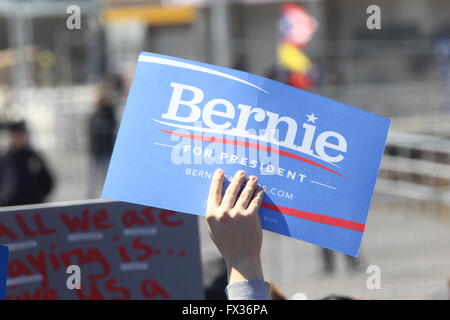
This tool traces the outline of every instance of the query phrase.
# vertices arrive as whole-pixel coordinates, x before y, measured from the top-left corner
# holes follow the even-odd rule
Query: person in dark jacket
[[[89,118],[88,130],[89,146],[89,151],[90,157],[89,161],[88,182],[88,189],[87,196],[91,198],[93,197],[97,197],[99,193],[99,188],[103,183],[114,145],[116,132],[116,121],[113,103],[111,101],[111,89],[109,84],[106,81],[101,87],[94,111]]]
[[[0,206],[7,206],[42,203],[52,190],[54,184],[54,180],[44,159],[30,146],[28,131],[25,122],[22,121],[9,124],[7,128],[9,133],[9,146],[8,150],[0,159]]]

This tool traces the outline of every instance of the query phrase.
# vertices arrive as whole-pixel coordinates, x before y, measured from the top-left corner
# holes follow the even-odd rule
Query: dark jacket
[[[92,156],[97,157],[109,157],[111,154],[114,146],[115,136],[116,122],[112,106],[106,105],[101,108],[95,111],[92,115],[89,120],[89,134],[90,152]]]
[[[3,156],[0,160],[0,206],[7,206],[40,203],[44,201],[46,196],[50,193],[53,187],[53,178],[43,158],[35,151],[28,147],[23,149],[10,151]]]

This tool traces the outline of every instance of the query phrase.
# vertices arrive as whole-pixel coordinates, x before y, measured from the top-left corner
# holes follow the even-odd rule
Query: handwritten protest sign
[[[222,168],[229,179],[239,169],[244,169],[249,174],[257,175],[266,192],[260,213],[262,228],[356,256],[358,252],[383,151],[390,120],[335,101],[248,73],[181,59],[141,52],[103,191],[103,197],[199,215],[205,214],[205,206],[211,177],[216,168]]]
[[[203,299],[203,294],[197,224],[195,217],[164,210],[119,202],[101,201],[86,201],[81,203],[15,207],[0,210],[0,244],[6,245],[10,248],[6,299]],[[67,267],[73,265],[79,266],[81,274],[81,289],[69,289],[68,280],[72,275],[67,272]]]
[[[0,300],[4,299],[5,295],[6,287],[7,272],[8,256],[8,247],[4,246],[0,246]]]

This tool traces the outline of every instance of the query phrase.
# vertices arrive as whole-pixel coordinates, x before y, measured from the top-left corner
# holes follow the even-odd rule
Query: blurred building
[[[73,152],[82,157],[86,150],[85,122],[94,102],[98,83],[107,73],[125,77],[131,73],[140,50],[144,50],[231,67],[266,76],[276,63],[279,37],[279,10],[281,1],[257,0],[82,0],[75,1],[46,0],[0,0],[0,119],[25,116],[35,132],[36,145],[53,153],[55,159]],[[440,36],[449,34],[448,19],[450,4],[447,0],[306,0],[296,2],[305,7],[315,18],[319,28],[305,51],[320,73],[320,81],[316,91],[331,98],[392,118],[394,129],[411,133],[446,137],[450,136],[449,121],[442,121],[449,107],[450,96],[448,85],[442,78],[447,65],[436,57],[436,45]],[[368,5],[377,4],[381,10],[381,30],[369,30],[366,25]],[[80,13],[80,29],[69,30],[67,20],[73,13],[70,9],[73,5],[78,6]],[[413,177],[415,163],[409,173],[395,174],[382,172],[383,177],[417,183],[418,179]],[[387,150],[393,153],[407,142],[404,135]],[[439,164],[447,164],[446,155],[439,155]],[[77,160],[73,170],[82,170],[82,162]],[[449,180],[439,181],[439,186],[446,188]],[[405,168],[406,164],[402,162],[395,167]],[[399,190],[396,185],[385,190]],[[428,193],[435,194],[435,189],[428,189]],[[437,150],[444,148],[437,143]]]
[[[46,0],[34,1],[1,0],[0,5],[0,50],[32,44],[54,56],[54,79],[40,79],[35,75],[30,77],[39,83],[68,81],[78,83],[95,78],[96,74],[104,71],[106,66],[113,69],[133,61],[140,49],[230,66],[239,65],[253,73],[264,74],[269,66],[276,58],[275,48],[278,38],[278,15],[279,1],[249,0],[236,1],[176,0],[167,1],[103,0],[59,1]],[[393,1],[309,0],[299,2],[311,12],[319,22],[319,28],[309,54],[329,70],[340,75],[343,81],[366,82],[399,81],[425,76],[432,77],[430,41],[438,30],[447,25],[450,3],[445,0],[399,0]],[[374,31],[366,28],[366,8],[372,4],[380,5],[382,15],[382,29]],[[72,4],[79,5],[82,14],[81,29],[67,33],[66,20],[69,15],[65,10]],[[385,66],[383,72],[379,72],[379,64]],[[350,59],[354,60],[352,66],[345,62]]]

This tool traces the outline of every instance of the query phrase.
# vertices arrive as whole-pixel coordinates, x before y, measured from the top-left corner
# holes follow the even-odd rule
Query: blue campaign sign
[[[106,198],[141,204],[204,216],[211,177],[216,168],[222,168],[229,179],[240,169],[257,176],[266,193],[260,213],[262,228],[355,256],[358,255],[360,245],[390,122],[389,120],[362,110],[252,74],[197,62],[143,52],[140,56],[111,161],[102,196]]]
[[[6,246],[0,246],[0,300],[3,300],[5,296],[6,288],[7,275],[8,257],[8,249],[10,249]]]

